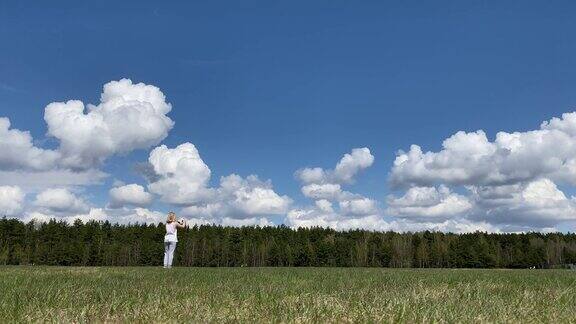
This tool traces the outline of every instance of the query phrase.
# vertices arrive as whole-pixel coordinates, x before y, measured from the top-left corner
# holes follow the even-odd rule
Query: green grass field
[[[190,321],[233,321],[258,322],[301,321],[305,322],[336,321],[467,322],[576,322],[576,272],[564,270],[420,270],[345,268],[176,268],[169,270],[155,268],[0,267],[0,322],[13,321],[145,321],[175,322]]]

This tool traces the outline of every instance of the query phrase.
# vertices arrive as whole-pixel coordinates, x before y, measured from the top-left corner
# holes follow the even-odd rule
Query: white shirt
[[[166,234],[164,240],[166,242],[178,242],[177,235],[177,229],[176,222],[170,222],[172,223],[168,223],[165,225],[166,229]]]

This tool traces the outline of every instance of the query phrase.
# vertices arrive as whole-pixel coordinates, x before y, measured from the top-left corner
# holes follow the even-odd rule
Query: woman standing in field
[[[183,220],[178,222],[176,220],[176,214],[173,212],[169,212],[168,215],[166,225],[166,234],[164,240],[165,249],[164,262],[164,268],[171,268],[173,260],[174,252],[178,241],[177,236],[177,228],[184,228],[185,224]]]

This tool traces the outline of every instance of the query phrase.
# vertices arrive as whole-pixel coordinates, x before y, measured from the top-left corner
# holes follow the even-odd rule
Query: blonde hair
[[[176,214],[172,211],[168,213],[167,219],[167,223],[170,223],[176,221]]]

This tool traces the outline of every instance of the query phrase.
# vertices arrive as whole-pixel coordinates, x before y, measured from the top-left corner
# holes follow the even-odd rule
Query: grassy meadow
[[[374,321],[415,322],[576,322],[576,272],[565,270],[461,270],[439,269],[424,270],[365,268],[178,268],[168,269],[145,267],[82,268],[78,267],[9,267],[0,267],[0,322],[49,321],[79,322],[98,321],[183,322],[187,321],[300,322],[338,321],[343,322]]]

